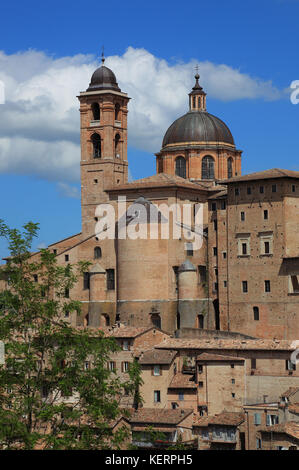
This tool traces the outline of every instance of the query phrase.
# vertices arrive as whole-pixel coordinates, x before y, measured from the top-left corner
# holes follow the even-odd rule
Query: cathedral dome
[[[168,129],[164,137],[162,147],[164,147],[170,144],[177,144],[181,143],[183,144],[207,142],[214,143],[223,143],[233,145],[235,145],[233,137],[228,127],[223,121],[205,111],[197,110],[195,111],[190,111],[175,121],[173,123]]]
[[[117,91],[121,91],[116,80],[116,77],[112,70],[107,67],[103,65],[97,69],[96,69],[91,78],[91,81],[87,90],[87,91],[102,90],[100,89],[107,90],[109,89]],[[102,57],[102,64],[104,64],[105,59]]]

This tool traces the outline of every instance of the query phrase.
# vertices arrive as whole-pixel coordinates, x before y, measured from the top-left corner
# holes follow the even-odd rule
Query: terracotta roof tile
[[[133,424],[138,424],[144,423],[148,425],[155,424],[162,425],[160,424],[173,425],[177,425],[194,411],[190,409],[181,410],[183,409],[169,409],[147,408],[141,408],[136,411],[132,411],[129,421]]]
[[[196,389],[197,387],[196,383],[192,380],[193,376],[189,374],[178,373],[176,374],[175,374],[169,386],[169,388],[183,388]]]
[[[218,425],[228,425],[237,426],[242,423],[245,419],[245,415],[244,413],[232,412],[227,412],[225,411],[217,415],[213,416],[209,418],[209,424]]]
[[[299,171],[294,171],[282,169],[275,168],[259,172],[252,173],[247,175],[239,176],[228,179],[221,181],[222,184],[226,184],[238,182],[260,180],[265,179],[286,178],[294,178],[299,179]]]
[[[293,414],[299,415],[299,403],[293,403],[295,404],[290,404],[288,407],[289,412]]]
[[[209,416],[201,416],[195,415],[193,419],[193,426],[203,427],[207,427],[209,423]]]
[[[139,359],[139,363],[144,365],[149,364],[147,365],[156,364],[171,364],[177,353],[176,351],[164,350],[151,349],[142,353]]]
[[[151,327],[139,327],[119,326],[121,327],[117,327],[113,328],[109,327],[100,328],[99,330],[104,332],[105,337],[127,338],[134,338],[143,333],[153,328]]]
[[[283,423],[270,426],[263,427],[259,427],[258,430],[259,432],[272,433],[284,433],[292,437],[293,437],[299,441],[299,423],[291,421],[289,422]]]
[[[230,356],[226,355],[215,354],[203,352],[196,357],[197,361],[205,361],[203,362],[212,361],[227,361],[231,362],[236,361],[242,362],[246,360],[245,359],[241,357]]]
[[[137,189],[160,187],[180,187],[189,189],[202,190],[206,190],[207,188],[204,184],[197,182],[191,182],[184,178],[180,177],[176,175],[171,175],[164,173],[160,173],[151,176],[133,181],[132,182],[112,187],[107,189],[107,192]]]
[[[293,351],[294,349],[293,341],[289,340],[254,339],[203,339],[190,339],[168,338],[155,346],[158,349],[174,349],[179,350],[184,349],[205,350],[209,349],[216,350],[274,350]]]

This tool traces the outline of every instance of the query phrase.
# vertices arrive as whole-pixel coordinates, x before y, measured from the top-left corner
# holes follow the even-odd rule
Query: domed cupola
[[[241,151],[236,149],[234,139],[230,130],[226,124],[219,118],[207,112],[206,107],[206,94],[199,82],[199,74],[196,73],[194,86],[189,94],[189,111],[184,115],[180,117],[172,123],[166,132],[163,139],[161,151],[156,154],[157,160],[157,173],[163,172],[180,176],[187,179],[198,180],[214,180],[228,178],[241,174]]]
[[[104,65],[105,59],[102,54],[102,66],[95,70],[93,74],[88,88],[86,91],[109,90],[109,89],[120,92],[121,91],[116,80],[116,77],[112,70],[105,66]]]

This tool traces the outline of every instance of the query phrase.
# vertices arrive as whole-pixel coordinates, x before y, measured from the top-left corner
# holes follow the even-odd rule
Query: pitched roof
[[[299,391],[299,387],[291,387],[283,393],[282,392],[281,397],[285,397],[288,398],[293,395]]]
[[[258,430],[259,432],[270,433],[284,433],[298,440],[299,442],[299,423],[291,421],[285,423],[277,424],[270,426],[263,427],[259,427]]]
[[[287,178],[299,178],[299,171],[294,171],[282,169],[275,168],[259,172],[252,173],[247,175],[232,177],[232,178],[221,181],[221,184],[226,184],[238,182],[260,180],[266,179]]]
[[[156,424],[177,425],[188,416],[194,412],[190,409],[169,409],[147,408],[141,408],[136,411],[134,410],[128,420],[132,423],[144,423],[149,425],[152,424]]]
[[[196,357],[197,361],[202,361],[206,362],[211,361],[226,361],[232,362],[236,361],[241,362],[245,361],[245,359],[241,357],[237,357],[225,355],[215,354],[203,352]]]
[[[185,349],[202,350],[208,349],[219,350],[274,350],[293,351],[294,349],[293,341],[289,340],[255,339],[207,339],[204,338],[192,339],[172,338],[168,338],[155,346],[158,349],[172,349],[181,350]]]
[[[193,376],[188,374],[178,373],[176,374],[175,374],[169,386],[169,388],[181,388],[196,389],[197,387],[196,383],[192,380]]]
[[[139,359],[139,363],[144,365],[159,364],[171,364],[177,353],[176,351],[164,350],[151,349],[142,353]]]
[[[203,427],[207,427],[209,423],[209,416],[203,416],[195,415],[193,419],[193,426]]]
[[[245,414],[244,413],[232,412],[228,412],[224,411],[221,413],[216,415],[209,418],[209,424],[220,425],[226,425],[237,426],[243,422],[245,418]]]
[[[133,327],[121,325],[122,326],[114,327],[104,327],[99,329],[105,333],[103,334],[107,337],[126,338],[134,338],[156,327]]]
[[[171,175],[164,173],[160,173],[144,178],[133,181],[125,184],[114,186],[105,190],[108,192],[116,191],[142,189],[147,188],[172,187],[179,187],[188,189],[203,190],[207,190],[207,186],[203,183],[191,182],[184,178],[180,177],[176,175]]]

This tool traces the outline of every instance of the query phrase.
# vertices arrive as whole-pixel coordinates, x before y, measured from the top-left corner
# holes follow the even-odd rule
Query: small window
[[[248,291],[248,282],[246,281],[242,281],[242,289],[243,293],[247,293]]]
[[[154,391],[154,401],[155,403],[159,403],[161,400],[160,392],[161,391],[158,390]]]
[[[260,320],[259,319],[259,307],[255,306],[253,307],[254,319],[256,321]]]
[[[231,365],[232,370],[235,366],[234,364],[231,364]]]
[[[56,255],[57,254],[57,250],[55,249],[53,249],[53,254]]]
[[[89,370],[90,368],[90,362],[89,361],[85,361],[84,364],[84,370]]]
[[[203,388],[203,382],[201,381],[198,382],[198,387],[201,388]]]
[[[217,210],[217,206],[216,202],[213,202],[211,205],[211,209],[212,211],[216,211]]]
[[[93,147],[93,157],[96,158],[101,158],[101,139],[99,135],[97,134],[93,134],[91,138],[92,143]]]
[[[100,108],[98,103],[93,103],[91,107],[92,108],[93,120],[98,121],[100,120]]]
[[[241,221],[245,221],[245,212],[242,211],[240,215],[241,217]]]
[[[64,296],[65,298],[69,298],[69,288],[65,288],[65,292]]]
[[[187,256],[193,256],[194,252],[193,254],[193,244],[191,243],[187,243]]]
[[[239,188],[235,188],[235,195],[238,196],[240,192],[239,193]]]
[[[100,247],[95,247],[94,250],[94,259],[100,259],[102,256],[102,251]]]
[[[175,402],[171,402],[173,403],[170,405],[172,405],[172,409],[177,409],[179,405]]]
[[[183,392],[179,392],[178,397],[179,401],[184,401],[184,393]]]
[[[255,371],[256,367],[256,360],[257,359],[253,358],[251,360],[251,369],[254,369]]]
[[[254,416],[254,424],[257,425],[261,425],[261,414],[259,413],[255,413]]]
[[[231,379],[231,383],[234,384],[235,384],[235,379]]]
[[[268,220],[268,210],[264,210],[264,220]]]
[[[217,247],[213,247],[213,255],[216,256],[217,256]]]
[[[156,376],[160,376],[161,374],[161,370],[160,365],[154,365],[153,370],[153,375]]]
[[[295,274],[290,276],[289,293],[298,294],[299,292],[299,275],[295,275]]]
[[[125,352],[126,351],[130,350],[130,345],[128,340],[124,340],[122,343],[122,348]]]
[[[106,273],[107,277],[107,290],[114,290],[115,288],[115,273],[114,269],[107,269]]]
[[[264,186],[260,186],[259,190],[262,195],[264,192]]]
[[[242,243],[242,255],[247,255],[247,243]]]
[[[232,395],[232,398],[235,398],[235,393],[230,394]]]
[[[68,262],[69,260],[69,255],[65,255],[65,261]]]
[[[85,272],[83,275],[83,289],[85,290],[90,288],[90,277],[88,272]]]
[[[265,241],[264,244],[264,253],[266,254],[270,254],[270,243],[269,241]]]
[[[225,252],[223,252],[223,259],[226,259],[227,257],[227,253]]]
[[[221,210],[225,210],[226,208],[226,201],[225,200],[221,200]]]
[[[292,185],[292,192],[295,192],[296,190],[296,189],[295,185]]]
[[[202,265],[200,265],[199,267],[198,265],[199,282],[201,284],[205,284],[207,279],[207,273],[206,266]]]
[[[129,368],[129,362],[125,361],[126,362],[122,362],[122,372],[128,372]]]
[[[251,187],[247,187],[247,194],[250,195],[251,195],[252,191]]]
[[[38,275],[35,274],[33,277],[35,283],[39,282],[38,281]]]
[[[271,289],[270,280],[265,280],[265,292],[271,292]]]
[[[215,220],[213,221],[214,229],[216,232],[217,230],[217,220]]]
[[[117,103],[115,105],[115,120],[118,121],[120,116],[120,105],[121,104]]]
[[[108,366],[108,370],[112,372],[115,372],[116,370],[116,363],[113,361],[109,361]]]
[[[290,360],[286,360],[286,370],[289,371],[295,371],[296,369],[296,364],[295,364]]]
[[[225,280],[224,279],[223,284],[224,288],[228,287],[227,286],[227,281]]]
[[[272,184],[272,193],[276,193],[277,189],[277,187],[275,183],[273,186]]]

